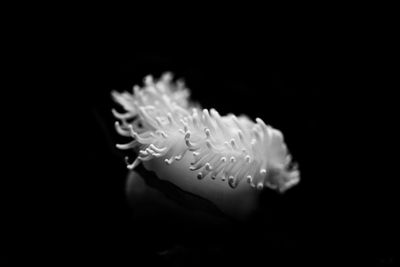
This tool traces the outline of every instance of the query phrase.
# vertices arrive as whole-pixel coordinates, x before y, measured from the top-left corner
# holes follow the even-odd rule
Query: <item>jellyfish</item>
[[[129,142],[116,145],[118,149],[134,151],[135,159],[127,159],[127,168],[132,171],[140,166],[160,179],[173,184],[182,190],[212,202],[222,213],[234,218],[245,218],[256,209],[260,193],[266,189],[274,190],[282,193],[298,183],[300,179],[298,167],[293,163],[284,140],[282,132],[265,123],[260,117],[254,121],[244,115],[237,116],[232,114],[222,115],[215,109],[202,109],[200,105],[190,100],[190,91],[181,80],[174,81],[172,73],[168,72],[156,79],[149,75],[144,78],[143,86],[134,85],[133,92],[112,92],[113,99],[123,108],[124,112],[112,111],[116,119],[115,128],[119,135],[129,138]]]

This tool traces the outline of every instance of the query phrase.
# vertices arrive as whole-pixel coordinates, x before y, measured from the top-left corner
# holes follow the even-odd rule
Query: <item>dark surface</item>
[[[46,198],[45,222],[39,224],[27,246],[38,248],[32,253],[34,258],[50,262],[97,263],[122,263],[132,266],[214,266],[247,265],[259,262],[263,265],[276,266],[302,264],[324,266],[329,263],[371,263],[377,265],[393,264],[394,254],[395,231],[393,188],[386,186],[391,177],[370,171],[365,175],[362,171],[375,164],[382,155],[371,153],[373,159],[360,163],[358,155],[364,153],[360,148],[371,147],[369,123],[385,125],[383,119],[374,118],[374,112],[360,110],[371,103],[378,105],[383,101],[376,89],[371,95],[368,90],[375,87],[369,60],[356,44],[322,36],[316,40],[304,35],[293,35],[292,42],[271,42],[263,38],[264,32],[245,31],[244,36],[238,36],[236,30],[215,29],[215,33],[206,34],[197,27],[184,39],[180,30],[142,33],[139,25],[128,30],[109,28],[103,25],[97,28],[80,28],[55,54],[63,67],[57,70],[69,84],[63,91],[52,90],[53,97],[63,99],[65,94],[70,96],[62,113],[62,127],[67,134],[60,151],[63,161],[62,167],[54,166],[54,176],[58,178],[46,184],[45,189],[55,198]],[[283,132],[288,147],[301,172],[301,183],[283,195],[268,190],[261,196],[262,208],[251,221],[220,229],[183,227],[159,220],[135,221],[125,195],[126,171],[123,154],[114,147],[115,143],[124,140],[114,132],[111,108],[116,107],[109,96],[112,90],[129,90],[147,74],[158,76],[165,71],[172,71],[177,78],[184,78],[192,93],[192,98],[206,108],[215,108],[221,113],[247,114],[254,120],[257,116]],[[356,134],[353,128],[362,129],[363,134]],[[42,240],[42,245],[37,247],[35,240]]]

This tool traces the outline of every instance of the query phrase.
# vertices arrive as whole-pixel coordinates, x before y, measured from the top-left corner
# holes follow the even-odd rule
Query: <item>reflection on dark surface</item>
[[[275,229],[268,229],[269,225],[260,226],[256,218],[243,222],[234,221],[220,213],[212,203],[183,191],[166,181],[161,181],[151,173],[140,167],[138,172],[134,171],[129,172],[127,179],[127,194],[129,202],[133,210],[132,224],[143,225],[148,233],[144,235],[155,241],[164,243],[163,247],[154,248],[154,256],[161,261],[174,266],[186,266],[180,264],[189,264],[193,266],[221,264],[242,262],[244,264],[255,263],[265,256],[272,260],[277,259],[281,263],[287,262],[284,255],[293,253],[294,248],[292,242],[285,232],[280,233]],[[146,179],[141,175],[147,175]],[[149,225],[154,226],[153,230]],[[261,242],[270,242],[265,244]]]
[[[216,218],[229,220],[213,203],[203,198],[189,192],[183,190],[168,181],[164,181],[159,179],[154,172],[147,171],[141,164],[133,171],[128,174],[127,181],[127,195],[129,199],[136,199],[142,197],[145,199],[154,199],[162,205],[164,203],[174,203],[177,208],[185,209],[185,212],[201,212],[204,218],[208,214]],[[141,187],[142,191],[138,192],[139,191],[137,187]],[[132,205],[134,201],[131,201]],[[162,208],[166,210],[166,207]]]

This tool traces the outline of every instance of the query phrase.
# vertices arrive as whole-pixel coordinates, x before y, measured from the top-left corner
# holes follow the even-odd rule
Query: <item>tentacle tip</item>
[[[264,187],[263,182],[262,184],[261,182],[257,184],[257,190],[262,190]]]
[[[252,178],[249,174],[246,178],[247,182],[250,184],[252,182]]]
[[[238,181],[232,176],[230,176],[228,180],[228,183],[231,188],[235,189],[238,185]]]
[[[294,171],[289,174],[289,179],[283,184],[279,188],[279,192],[282,193],[283,193],[290,188],[296,185],[300,182],[300,172],[298,171]]]

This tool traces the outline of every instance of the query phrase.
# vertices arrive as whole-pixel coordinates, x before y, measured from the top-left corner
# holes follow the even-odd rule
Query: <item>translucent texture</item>
[[[121,105],[126,112],[122,114],[113,110],[114,115],[118,120],[115,124],[117,132],[122,135],[133,139],[130,143],[116,145],[121,149],[132,149],[139,155],[133,162],[126,164],[130,170],[142,163],[147,170],[155,172],[160,179],[169,181],[182,189],[200,196],[211,201],[225,213],[237,217],[250,213],[254,208],[259,191],[266,187],[283,192],[299,182],[299,171],[292,164],[281,132],[264,123],[263,119],[257,118],[254,122],[245,116],[237,116],[230,114],[222,117],[215,109],[202,109],[188,101],[190,93],[182,82],[173,82],[171,73],[166,73],[160,79],[154,80],[151,75],[144,78],[144,87],[134,86],[132,94],[127,92],[119,93],[114,91],[112,95],[115,101]]]

